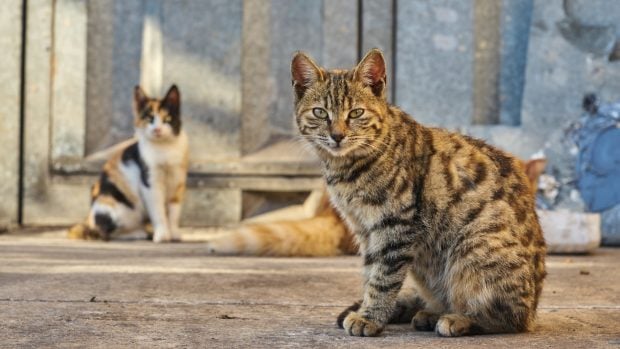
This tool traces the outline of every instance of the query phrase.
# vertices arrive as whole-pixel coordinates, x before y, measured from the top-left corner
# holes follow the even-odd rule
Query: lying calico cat
[[[533,324],[545,274],[545,243],[535,210],[534,200],[525,172],[517,159],[479,140],[421,125],[404,112],[386,102],[386,68],[382,52],[372,49],[353,70],[327,70],[319,67],[305,54],[297,53],[292,61],[291,69],[295,103],[295,119],[300,133],[321,159],[330,199],[359,242],[364,265],[363,302],[344,311],[341,324],[349,335],[374,336],[380,334],[389,320],[411,318],[416,330],[433,330],[441,336],[457,336],[478,333],[520,332],[530,329]],[[417,292],[409,297],[398,293],[406,276],[412,279]],[[414,313],[409,310],[421,304],[423,309]]]
[[[153,242],[180,241],[179,221],[186,180],[188,164],[188,142],[186,134],[181,128],[180,95],[178,88],[173,84],[162,100],[149,98],[139,86],[135,87],[133,100],[134,120],[136,131],[136,140],[128,143],[114,153],[104,166],[100,178],[93,186],[91,192],[91,207],[86,223],[76,225],[69,230],[69,237],[75,239],[145,238],[147,234],[145,230],[146,223],[150,221],[153,231]]]
[[[230,232],[211,239],[207,243],[207,249],[211,254],[228,255],[275,256],[282,257],[312,257],[346,255],[358,254],[358,248],[353,234],[331,204],[326,187],[322,191],[320,200],[313,217],[307,218],[293,218],[281,221],[247,224]],[[546,159],[534,159],[521,162],[530,183],[530,189],[535,196],[538,186],[538,179],[545,169]]]

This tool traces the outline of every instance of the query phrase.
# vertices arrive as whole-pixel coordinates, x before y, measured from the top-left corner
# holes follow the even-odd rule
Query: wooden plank
[[[28,0],[27,5],[28,17],[26,35],[26,62],[24,120],[24,176],[23,223],[32,224],[43,222],[37,214],[38,212],[45,211],[49,183],[48,170],[50,147],[50,82],[52,40],[51,33],[53,14],[53,2],[46,0]]]
[[[54,10],[54,38],[53,42],[52,99],[51,103],[52,123],[52,157],[57,158],[63,156],[83,157],[85,148],[86,96],[87,19],[87,9],[85,0],[56,0]]]
[[[0,1],[0,50],[3,54],[2,61],[2,69],[0,69],[0,81],[4,82],[0,87],[0,121],[0,132],[4,151],[0,151],[0,198],[0,228],[16,224],[18,220],[19,158],[20,114],[21,51],[22,39],[22,0],[17,0]]]

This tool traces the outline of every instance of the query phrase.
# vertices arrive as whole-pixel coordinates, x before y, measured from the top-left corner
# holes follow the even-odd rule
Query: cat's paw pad
[[[344,328],[347,333],[352,336],[368,337],[377,336],[382,332],[383,328],[384,327],[366,318],[355,312],[351,312],[344,320],[343,325]]]
[[[436,325],[435,329],[436,333],[440,336],[447,337],[455,337],[462,336],[468,334],[472,323],[470,319],[462,315],[456,314],[448,314],[440,317]]]
[[[413,317],[412,321],[412,325],[416,330],[421,331],[434,331],[439,318],[439,315],[437,314],[425,311],[418,311]]]
[[[362,302],[361,300],[356,302],[352,305],[348,307],[338,315],[337,320],[337,326],[342,329],[344,329],[344,319],[351,313],[357,311],[361,306]]]

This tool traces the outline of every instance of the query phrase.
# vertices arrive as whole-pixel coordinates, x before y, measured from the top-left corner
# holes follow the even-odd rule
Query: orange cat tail
[[[338,216],[334,214],[320,216],[301,220],[254,224],[241,227],[237,230],[213,239],[207,243],[210,253],[221,255],[250,255],[255,256],[302,257],[334,256],[345,254],[353,254],[357,252],[357,247],[353,241],[352,236]]]
[[[67,235],[68,239],[81,240],[94,240],[100,238],[99,232],[95,230],[90,228],[87,223],[80,223],[73,226],[68,230]]]

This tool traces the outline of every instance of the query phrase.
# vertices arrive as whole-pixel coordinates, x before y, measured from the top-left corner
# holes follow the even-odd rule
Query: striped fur
[[[115,151],[105,164],[99,180],[93,185],[91,192],[91,208],[86,222],[74,226],[67,232],[70,239],[99,239],[103,240],[131,238],[145,238],[152,234],[154,242],[180,240],[180,234],[178,225],[182,200],[184,195],[188,161],[188,146],[186,134],[181,130],[180,107],[180,93],[174,84],[162,100],[148,98],[140,87],[136,87],[134,93],[134,122],[136,129],[136,137],[135,141],[125,143]]]
[[[477,139],[421,125],[385,99],[386,80],[384,59],[380,51],[372,49],[354,69],[347,71],[328,71],[318,66],[304,53],[295,54],[291,67],[295,97],[295,116],[299,131],[321,158],[329,194],[333,204],[354,234],[359,244],[364,263],[364,296],[359,308],[346,309],[342,324],[349,335],[376,336],[403,304],[424,303],[424,310],[413,315],[412,324],[419,330],[435,330],[440,336],[457,336],[478,333],[519,332],[531,329],[546,272],[544,262],[546,247],[534,208],[534,199],[522,164],[517,159]],[[416,297],[398,300],[398,294],[406,276],[415,283]]]

